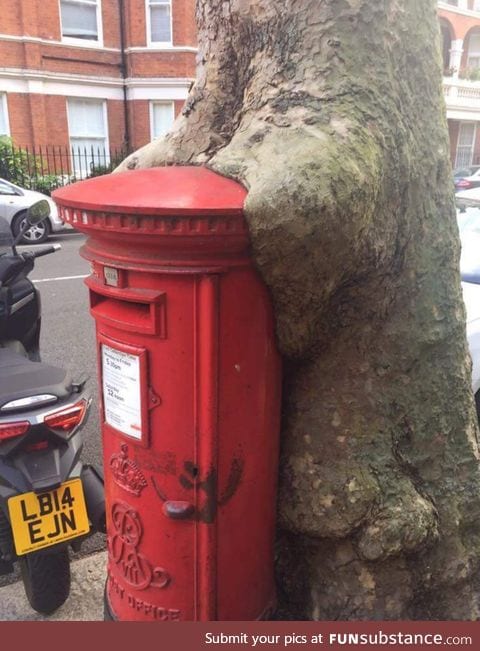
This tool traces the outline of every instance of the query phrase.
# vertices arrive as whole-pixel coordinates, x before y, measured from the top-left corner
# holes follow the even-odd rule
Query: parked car
[[[472,386],[475,397],[478,415],[480,420],[480,188],[466,191],[462,194],[469,195],[466,199],[470,207],[466,212],[458,214],[457,218],[462,246],[460,266],[464,303],[466,307],[467,317],[467,337],[472,363]]]
[[[454,169],[454,184],[456,192],[474,188],[480,186],[480,165],[472,165],[472,166]]]
[[[46,199],[50,206],[50,215],[48,219],[41,223],[30,227],[24,234],[21,240],[23,244],[42,243],[47,239],[51,232],[56,232],[63,229],[64,226],[58,215],[58,212],[55,204],[51,198],[39,192],[24,189],[4,179],[0,179],[0,216],[4,217],[10,225],[14,236],[18,234],[26,218],[26,211],[33,204],[42,199]]]

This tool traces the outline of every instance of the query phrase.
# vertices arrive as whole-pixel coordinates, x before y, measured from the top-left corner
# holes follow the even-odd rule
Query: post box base
[[[112,611],[108,602],[108,599],[106,587],[105,586],[104,597],[104,621],[118,621],[116,617],[114,615]]]
[[[104,596],[104,621],[119,621],[111,609],[108,600],[107,591],[105,587]],[[263,621],[270,620],[275,610],[276,604],[276,599],[274,598],[263,612],[260,617],[257,618],[256,621]]]

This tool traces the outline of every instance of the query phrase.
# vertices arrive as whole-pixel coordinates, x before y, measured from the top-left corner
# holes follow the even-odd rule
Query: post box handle
[[[177,501],[169,500],[164,503],[163,508],[165,515],[172,519],[177,520],[184,520],[188,519],[194,514],[195,508],[193,504],[189,502],[185,501]]]

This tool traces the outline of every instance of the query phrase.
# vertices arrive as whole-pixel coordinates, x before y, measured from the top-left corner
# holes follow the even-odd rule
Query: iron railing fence
[[[83,147],[79,146],[59,146],[51,145],[40,147],[19,147],[9,141],[3,142],[0,138],[0,178],[11,182],[23,188],[38,191],[49,194],[55,189],[75,181],[111,172],[130,152],[127,148],[106,148],[98,146]]]

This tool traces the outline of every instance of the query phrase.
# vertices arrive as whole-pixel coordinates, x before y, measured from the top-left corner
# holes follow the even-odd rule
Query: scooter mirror
[[[16,246],[21,240],[24,234],[33,226],[38,224],[46,219],[50,214],[50,206],[47,200],[41,200],[36,202],[29,207],[26,214],[26,218],[22,222],[20,230],[16,236],[13,245],[13,252],[16,253]]]
[[[33,204],[28,208],[26,217],[29,225],[35,225],[45,220],[50,214],[50,206],[47,200],[43,199]]]

